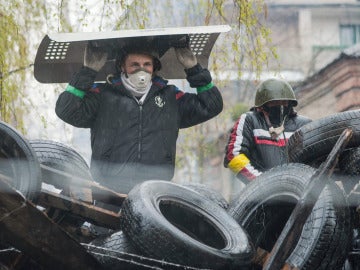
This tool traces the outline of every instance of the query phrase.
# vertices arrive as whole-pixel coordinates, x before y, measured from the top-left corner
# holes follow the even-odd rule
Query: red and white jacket
[[[312,121],[308,118],[298,115],[294,111],[284,123],[284,132],[279,135],[277,139],[272,139],[269,131],[269,127],[262,112],[252,110],[241,115],[232,128],[225,151],[224,166],[234,172],[239,179],[246,183],[254,179],[264,171],[281,164],[288,163],[287,150],[287,142],[290,136],[299,128],[305,124]]]

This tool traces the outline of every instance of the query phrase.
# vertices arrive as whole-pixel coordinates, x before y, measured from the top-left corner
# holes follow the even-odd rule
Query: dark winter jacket
[[[198,65],[191,69],[187,70],[187,78],[191,86],[197,87],[197,94],[180,92],[174,85],[168,85],[166,80],[159,77],[155,77],[151,88],[143,103],[139,102],[123,85],[119,76],[114,78],[111,83],[93,84],[97,73],[88,68],[83,68],[72,78],[65,92],[61,93],[56,103],[56,113],[64,121],[74,126],[91,129],[91,146],[92,150],[91,169],[94,179],[104,185],[114,189],[118,192],[126,193],[136,184],[142,181],[152,179],[169,180],[173,177],[175,164],[176,144],[179,128],[190,127],[208,120],[221,112],[223,106],[221,94],[212,83],[209,71]]]
[[[312,120],[294,113],[285,121],[284,128],[284,132],[276,139],[272,139],[263,113],[253,110],[246,113],[242,114],[231,130],[228,143],[225,150],[224,166],[231,169],[237,176],[241,180],[246,183],[260,175],[264,171],[281,164],[288,163],[288,158],[286,154],[287,142],[290,136],[299,128]]]

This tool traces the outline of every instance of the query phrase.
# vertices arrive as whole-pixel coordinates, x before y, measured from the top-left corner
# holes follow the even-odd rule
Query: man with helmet
[[[212,83],[212,79],[209,71],[201,67],[189,46],[174,48],[178,60],[183,66],[191,87],[196,88],[197,93],[188,93],[180,91],[176,86],[168,84],[168,81],[158,76],[157,72],[162,67],[155,49],[144,44],[133,44],[122,48],[122,53],[116,62],[117,74],[109,75],[106,83],[94,83],[96,75],[106,62],[108,53],[100,47],[96,47],[89,44],[85,50],[84,63],[83,67],[73,76],[64,92],[60,94],[56,104],[56,113],[63,121],[77,127],[90,128],[92,153],[90,166],[94,180],[118,192],[128,193],[133,186],[145,180],[155,179],[164,180],[171,180],[174,174],[176,146],[179,129],[193,126],[208,120],[220,113],[223,107],[222,97],[217,87]]]
[[[281,164],[289,162],[286,155],[286,145],[289,138],[296,130],[307,123],[312,122],[308,118],[298,115],[293,108],[298,104],[292,87],[285,81],[278,79],[269,79],[262,82],[257,88],[255,98],[255,106],[245,113],[241,115],[234,125],[231,131],[228,142],[225,149],[224,166],[228,168],[242,181],[246,184],[257,177],[264,171]]]

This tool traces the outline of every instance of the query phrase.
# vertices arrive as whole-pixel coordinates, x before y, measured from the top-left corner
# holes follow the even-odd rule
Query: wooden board
[[[0,175],[0,188],[1,192],[0,201],[0,226],[2,237],[6,239],[10,244],[38,262],[47,269],[95,269],[103,269],[97,260],[87,252],[85,248],[38,209],[21,194],[9,186],[6,182],[3,175]]]

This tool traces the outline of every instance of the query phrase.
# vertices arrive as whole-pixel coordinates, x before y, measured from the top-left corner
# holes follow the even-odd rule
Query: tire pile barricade
[[[322,191],[305,223],[299,238],[286,261],[283,269],[300,269],[304,270],[321,269],[348,270],[357,269],[360,256],[357,245],[359,241],[360,169],[360,110],[355,110],[335,114],[312,122],[297,130],[289,140],[287,148],[289,163],[270,169],[249,184],[228,202],[217,192],[204,185],[180,184],[158,180],[146,181],[136,186],[127,194],[119,194],[98,185],[91,177],[88,165],[77,151],[66,145],[48,140],[27,140],[17,130],[0,121],[0,184],[2,189],[10,192],[0,197],[1,208],[0,225],[0,269],[11,269],[75,269],[85,267],[89,269],[185,269],[193,270],[212,269],[262,269],[278,238],[299,200],[307,189],[310,180],[329,155],[344,129],[351,129],[353,134],[345,149],[340,155],[335,168],[328,176],[329,182]],[[53,185],[56,192],[47,189],[45,185]],[[19,205],[22,213],[11,211]],[[112,205],[116,210],[110,210],[102,205]],[[48,242],[54,242],[59,246],[54,248]],[[67,258],[67,253],[72,250],[74,254]],[[20,228],[32,228],[30,233]],[[35,228],[41,228],[43,238]],[[60,249],[63,245],[68,248]]]

